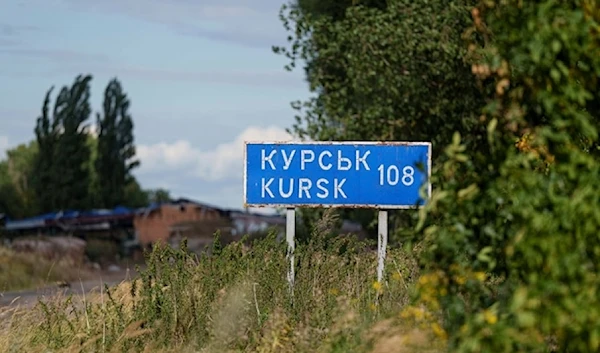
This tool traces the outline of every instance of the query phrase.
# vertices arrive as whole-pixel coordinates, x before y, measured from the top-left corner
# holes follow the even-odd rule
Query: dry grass
[[[78,263],[67,257],[55,260],[49,260],[31,253],[19,253],[0,246],[0,292],[11,291],[26,289],[31,289],[42,286],[52,285],[60,281],[65,281],[69,282],[88,277],[91,271],[83,265]]]
[[[0,352],[199,352],[208,353],[241,352],[298,352],[349,353],[356,352],[442,352],[443,342],[436,341],[427,326],[417,326],[400,318],[400,312],[410,303],[410,295],[417,272],[414,258],[397,248],[388,253],[388,280],[381,286],[374,283],[376,268],[376,255],[362,244],[347,238],[333,239],[320,238],[317,233],[313,242],[298,248],[297,257],[298,262],[296,283],[292,302],[286,280],[285,244],[278,243],[273,237],[255,242],[250,250],[240,243],[233,243],[222,249],[213,249],[213,256],[197,259],[183,250],[156,248],[148,259],[148,267],[136,281],[122,283],[109,290],[82,297],[56,297],[39,304],[33,309],[5,308],[0,329]]]

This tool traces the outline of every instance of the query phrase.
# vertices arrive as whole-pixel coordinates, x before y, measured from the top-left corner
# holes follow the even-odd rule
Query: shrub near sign
[[[421,188],[428,180],[430,172],[431,144],[426,142],[388,142],[384,143],[366,142],[269,143],[265,142],[253,143],[247,142],[245,150],[245,205],[250,206],[283,207],[364,207],[386,209],[415,207],[424,203],[420,193]],[[426,189],[426,195],[430,194],[430,185]]]

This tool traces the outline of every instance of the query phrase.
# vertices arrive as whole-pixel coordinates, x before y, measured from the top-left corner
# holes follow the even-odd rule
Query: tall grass
[[[19,253],[0,246],[0,292],[12,291],[26,289],[32,289],[36,287],[52,284],[57,281],[65,281],[70,282],[89,275],[89,271],[69,257],[53,260],[46,259],[40,256],[36,256],[30,253]]]
[[[223,248],[214,243],[211,256],[198,257],[187,252],[185,240],[178,249],[157,245],[147,257],[147,267],[136,280],[103,291],[95,296],[59,298],[39,303],[35,310],[11,315],[11,323],[5,323],[0,334],[0,351],[55,352],[280,352],[404,352],[411,340],[432,346],[426,331],[413,330],[418,327],[402,320],[398,314],[409,303],[413,281],[418,275],[414,257],[398,248],[388,251],[387,269],[388,277],[382,285],[374,281],[376,276],[376,252],[367,244],[350,237],[329,238],[322,226],[309,243],[298,247],[296,251],[297,266],[293,297],[287,282],[286,244],[276,240],[274,234],[246,245],[244,241],[231,243]]]

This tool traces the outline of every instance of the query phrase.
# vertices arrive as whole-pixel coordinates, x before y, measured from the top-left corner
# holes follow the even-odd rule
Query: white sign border
[[[389,205],[367,204],[267,204],[267,203],[253,204],[247,203],[247,144],[268,145],[296,145],[300,146],[323,145],[329,145],[333,146],[340,145],[371,146],[375,145],[390,146],[428,146],[427,159],[427,198],[431,198],[432,188],[431,177],[432,155],[432,142],[426,142],[380,141],[316,141],[312,142],[306,141],[244,141],[243,162],[243,206],[255,208],[308,208],[350,208],[355,209],[359,208],[366,209],[384,209],[388,210],[399,209],[418,209],[424,205],[415,205],[411,206],[405,205]]]

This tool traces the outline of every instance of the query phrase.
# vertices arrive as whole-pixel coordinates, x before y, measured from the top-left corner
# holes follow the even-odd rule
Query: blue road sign
[[[421,187],[425,185],[426,194],[430,196],[431,188],[429,181],[431,166],[431,144],[426,142],[246,142],[245,147],[244,176],[244,197],[246,206],[255,207],[334,207],[396,209],[410,208],[422,205],[425,201],[420,194]]]

